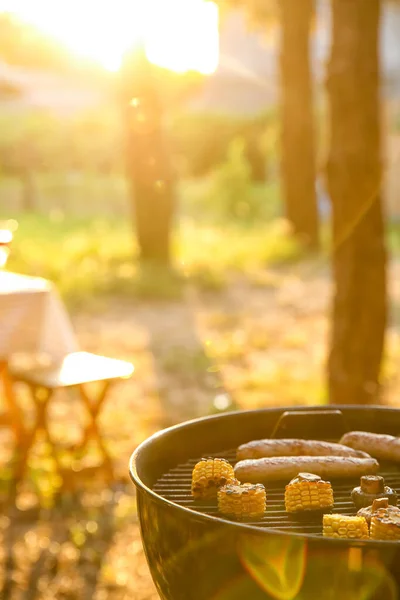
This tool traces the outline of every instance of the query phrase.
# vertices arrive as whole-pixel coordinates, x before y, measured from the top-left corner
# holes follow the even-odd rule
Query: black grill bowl
[[[159,432],[140,445],[131,456],[130,473],[137,490],[137,504],[143,544],[152,576],[162,600],[337,600],[400,600],[400,542],[353,541],[322,538],[320,520],[299,523],[289,519],[283,509],[284,482],[267,486],[267,518],[259,523],[238,523],[219,518],[215,505],[197,505],[190,497],[190,473],[194,463],[203,456],[225,456],[233,460],[232,450],[249,440],[270,437],[295,437],[334,440],[346,431],[360,430],[398,435],[400,431],[400,410],[377,407],[336,406],[324,408],[283,408],[231,413],[194,420]],[[332,481],[335,494],[335,513],[356,514],[350,499],[350,491],[359,481]],[[396,464],[381,464],[381,470],[390,485],[400,492],[400,470]]]

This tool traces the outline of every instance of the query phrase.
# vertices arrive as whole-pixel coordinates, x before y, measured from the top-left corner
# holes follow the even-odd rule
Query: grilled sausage
[[[369,454],[340,444],[321,441],[297,439],[264,439],[249,442],[240,446],[237,451],[237,460],[262,458],[267,457],[292,456],[336,456],[349,457],[370,458]]]
[[[301,472],[306,472],[315,474],[325,479],[334,478],[355,478],[363,475],[376,473],[379,468],[378,462],[372,458],[364,458],[329,456],[314,457],[301,456],[299,457],[281,457],[271,458],[249,459],[238,462],[235,467],[235,475],[237,479],[243,483],[260,483],[266,481],[281,480],[290,479],[297,476]]]
[[[400,461],[400,438],[389,435],[355,431],[347,433],[341,438],[340,443],[355,449],[367,452],[372,456],[383,460]]]

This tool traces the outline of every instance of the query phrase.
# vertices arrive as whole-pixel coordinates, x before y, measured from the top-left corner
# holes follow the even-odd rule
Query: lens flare
[[[306,544],[302,539],[271,536],[265,536],[246,534],[241,539],[239,546],[239,555],[243,566],[260,588],[277,600],[294,600],[297,596],[303,585],[306,562],[307,548]]]

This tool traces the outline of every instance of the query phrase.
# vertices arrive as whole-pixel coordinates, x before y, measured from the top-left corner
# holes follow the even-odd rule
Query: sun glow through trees
[[[195,70],[205,74],[211,73],[217,68],[219,51],[218,26],[218,9],[214,3],[206,0],[102,0],[64,0],[0,0],[0,11],[8,11],[56,38],[76,56],[93,60],[112,71],[118,70],[124,53],[140,43],[145,45],[149,60],[163,67],[179,72]]]

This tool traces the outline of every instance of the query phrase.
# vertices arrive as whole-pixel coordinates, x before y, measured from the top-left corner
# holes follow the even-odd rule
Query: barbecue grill
[[[359,430],[396,435],[400,433],[400,410],[379,407],[338,406],[323,408],[283,408],[229,413],[195,420],[159,432],[140,445],[132,455],[130,466],[131,477],[137,488],[137,500],[142,539],[152,576],[162,600],[326,600],[394,600],[400,598],[400,543],[322,538],[321,518],[308,518],[300,521],[284,512],[284,481],[267,484],[267,511],[265,517],[255,522],[236,522],[220,517],[215,500],[199,502],[193,499],[190,492],[192,468],[201,457],[220,456],[235,464],[235,450],[239,445],[254,439],[273,437],[291,437],[337,441],[345,431]],[[334,513],[356,514],[349,494],[360,480],[332,480],[335,498]],[[388,485],[400,493],[400,468],[395,463],[381,463],[380,472]]]

